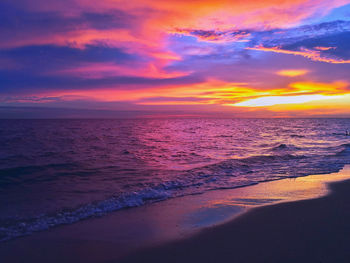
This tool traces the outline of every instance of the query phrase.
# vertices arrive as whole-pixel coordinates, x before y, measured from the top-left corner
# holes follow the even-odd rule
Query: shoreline
[[[204,194],[177,198],[139,207],[116,212],[100,218],[93,218],[71,225],[65,225],[42,232],[37,232],[32,235],[0,243],[0,256],[7,262],[120,262],[122,257],[127,262],[147,262],[142,259],[149,258],[150,262],[183,262],[194,262],[195,258],[202,257],[200,261],[207,262],[213,262],[213,255],[220,257],[220,253],[229,254],[229,251],[222,251],[218,244],[228,248],[228,244],[236,243],[234,251],[237,255],[244,251],[250,255],[248,241],[262,239],[256,234],[273,226],[278,228],[281,233],[285,230],[282,223],[276,222],[276,218],[271,217],[266,211],[271,211],[278,214],[280,209],[287,211],[288,218],[279,217],[289,221],[289,226],[293,226],[292,218],[299,220],[311,211],[294,207],[310,202],[318,203],[337,195],[338,189],[345,186],[350,188],[350,167],[346,166],[343,170],[338,173],[326,175],[316,175],[266,182],[251,186],[240,188],[211,191]],[[259,250],[261,255],[271,263],[275,259]],[[247,261],[242,257],[239,262],[262,262],[253,258]],[[337,214],[347,213],[342,206]],[[247,227],[246,235],[240,230],[243,226]],[[229,258],[221,258],[219,262],[224,262]],[[301,222],[302,228],[306,227],[307,223]],[[350,204],[350,192],[346,197]],[[252,249],[258,249],[260,245],[256,244]],[[289,262],[284,259],[279,258],[280,262]],[[328,183],[333,191],[328,192]],[[333,209],[329,206],[324,213]],[[247,247],[243,247],[244,242],[248,242]],[[319,206],[315,204],[309,210]],[[238,242],[238,235],[243,242]],[[339,199],[336,203],[342,204]],[[202,249],[205,253],[201,255]],[[261,223],[266,221],[271,223]],[[333,224],[329,229],[333,229]]]
[[[128,263],[135,262],[244,262],[251,263],[257,262],[312,263],[334,263],[349,262],[350,252],[348,245],[350,241],[350,179],[344,181],[329,183],[330,193],[324,197],[277,204],[253,209],[228,223],[208,229],[188,239],[141,251],[133,255],[129,255],[121,260],[112,262]]]

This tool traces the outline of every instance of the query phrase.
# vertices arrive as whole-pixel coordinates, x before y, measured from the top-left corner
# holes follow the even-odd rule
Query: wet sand
[[[212,191],[202,195],[188,196],[117,212],[100,218],[86,220],[72,225],[62,226],[21,238],[0,243],[0,256],[3,262],[319,262],[350,262],[350,173],[348,166],[342,171],[336,174],[311,176],[263,183],[253,186],[229,190]]]
[[[118,262],[247,262],[276,262],[323,263],[327,262],[331,263],[350,262],[350,180],[330,184],[331,193],[323,198],[285,203],[257,208],[250,211],[229,223],[208,229],[192,238],[136,253]]]

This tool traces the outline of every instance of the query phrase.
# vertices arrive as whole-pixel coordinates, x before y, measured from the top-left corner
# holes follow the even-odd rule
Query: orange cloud
[[[336,49],[336,47],[326,47],[318,46],[313,48],[317,49],[315,50],[325,51],[333,49]]]
[[[333,95],[341,95],[345,94],[350,93],[349,87],[349,83],[342,81],[336,81],[338,82],[329,83],[307,82],[299,82],[293,83],[289,85],[290,91],[289,95],[290,94],[296,93],[301,94],[312,94]]]
[[[283,76],[292,77],[301,76],[306,74],[310,71],[303,69],[290,69],[286,70],[281,70],[277,72],[277,74]]]

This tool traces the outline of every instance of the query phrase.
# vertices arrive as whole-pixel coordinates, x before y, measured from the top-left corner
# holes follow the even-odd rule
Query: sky
[[[93,111],[99,112],[92,116],[146,116],[209,116],[254,117],[350,117],[350,0],[128,0],[0,0],[0,117],[27,116],[59,116],[72,117],[85,115],[90,117]]]

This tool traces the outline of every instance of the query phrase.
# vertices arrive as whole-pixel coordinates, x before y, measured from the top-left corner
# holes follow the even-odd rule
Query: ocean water
[[[120,209],[139,206],[149,203],[185,195],[197,194],[216,189],[232,188],[251,185],[264,181],[318,174],[337,172],[346,164],[350,164],[350,136],[345,136],[345,131],[350,129],[350,119],[129,119],[127,120],[0,120],[0,241],[6,240],[44,230],[63,224],[69,224],[92,217],[101,216]]]

